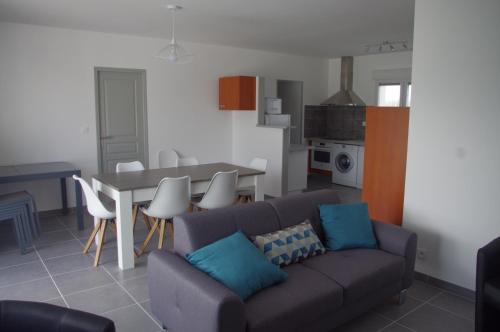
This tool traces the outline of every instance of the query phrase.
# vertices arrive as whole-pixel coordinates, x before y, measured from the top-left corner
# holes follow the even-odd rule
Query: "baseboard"
[[[38,215],[41,217],[47,217],[58,216],[63,215],[63,210],[61,209],[56,209],[52,210],[38,211]],[[69,207],[68,210],[68,214],[75,214],[76,212],[76,207]],[[83,206],[83,208],[86,208],[86,206]]]
[[[457,294],[472,301],[476,300],[475,299],[475,291],[465,288],[443,280],[436,278],[420,272],[415,271],[414,274],[415,279],[429,284]]]

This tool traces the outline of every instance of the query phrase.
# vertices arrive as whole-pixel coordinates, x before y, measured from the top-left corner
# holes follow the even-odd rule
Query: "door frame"
[[[149,156],[148,131],[147,108],[147,96],[146,69],[140,69],[120,68],[112,67],[94,67],[94,75],[95,105],[96,127],[97,151],[98,169],[98,173],[102,173],[102,159],[101,136],[100,109],[99,96],[100,98],[99,89],[99,73],[104,71],[137,73],[141,74],[142,78],[144,95],[143,102],[143,122],[144,144],[144,158],[145,168],[149,169]]]

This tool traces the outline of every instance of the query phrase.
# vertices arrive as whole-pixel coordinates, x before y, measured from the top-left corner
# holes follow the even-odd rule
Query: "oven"
[[[333,167],[333,153],[331,144],[327,143],[317,142],[319,143],[314,143],[311,153],[311,168],[323,170],[328,171],[332,171]]]

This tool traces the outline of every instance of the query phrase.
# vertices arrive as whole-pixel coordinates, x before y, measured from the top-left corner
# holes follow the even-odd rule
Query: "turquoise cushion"
[[[362,203],[358,204],[347,204],[319,205],[321,222],[325,232],[326,243],[327,248],[331,250],[338,250],[354,248],[377,248],[377,242],[373,230],[372,224],[369,217],[367,204]]]
[[[199,249],[191,253],[186,255],[188,261],[193,265],[223,284],[237,294],[244,300],[260,290],[287,279],[287,274],[274,264],[270,263],[260,250],[255,247],[246,237],[244,234],[239,231],[231,235]]]

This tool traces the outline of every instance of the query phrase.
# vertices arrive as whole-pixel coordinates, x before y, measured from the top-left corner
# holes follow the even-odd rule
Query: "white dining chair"
[[[253,187],[248,187],[250,188],[242,188],[242,189],[238,191],[238,201],[244,203],[249,202],[253,202],[254,200],[254,196],[255,192]],[[257,157],[252,159],[248,167],[254,169],[259,170],[264,172],[267,170],[268,160],[263,158],[259,158]]]
[[[225,172],[217,172],[212,178],[203,196],[199,202],[192,202],[193,206],[199,210],[207,210],[225,207],[235,203],[236,191],[238,176],[238,169],[233,171]]]
[[[158,155],[159,163],[159,168],[166,168],[177,167],[178,165],[178,160],[180,157],[178,153],[175,150],[171,149],[169,150],[163,150],[159,151]]]
[[[133,161],[131,162],[118,162],[116,165],[116,173],[127,172],[131,172],[142,171],[146,169],[140,161]]]
[[[85,180],[73,174],[73,179],[79,182],[83,190],[87,203],[87,209],[90,215],[98,219],[99,221],[95,226],[89,237],[83,250],[83,254],[87,254],[98,232],[99,232],[99,239],[94,260],[94,267],[98,266],[101,254],[108,222],[112,222],[116,217],[116,212],[104,206],[104,205],[90,186]]]
[[[145,169],[144,165],[139,161],[134,161],[130,162],[118,162],[116,165],[116,173],[129,172],[135,172],[144,171]],[[141,202],[137,203],[134,203],[133,206],[132,214],[133,226],[135,228],[138,212],[140,207],[144,206],[148,202]],[[144,222],[148,229],[150,229],[150,226],[148,221],[147,218],[144,218]]]
[[[200,164],[197,158],[195,157],[184,157],[178,159],[178,165],[179,167],[184,166],[195,166]]]
[[[173,227],[172,218],[175,216],[187,211],[190,205],[191,193],[191,180],[189,176],[176,178],[165,178],[161,180],[155,192],[154,197],[149,206],[149,207],[141,209],[142,213],[149,218],[153,219],[153,223],[151,229],[148,234],[137,255],[139,256],[143,254],[156,230],[159,230],[158,250],[162,250],[165,234],[165,227],[168,222],[171,239],[173,239]]]

